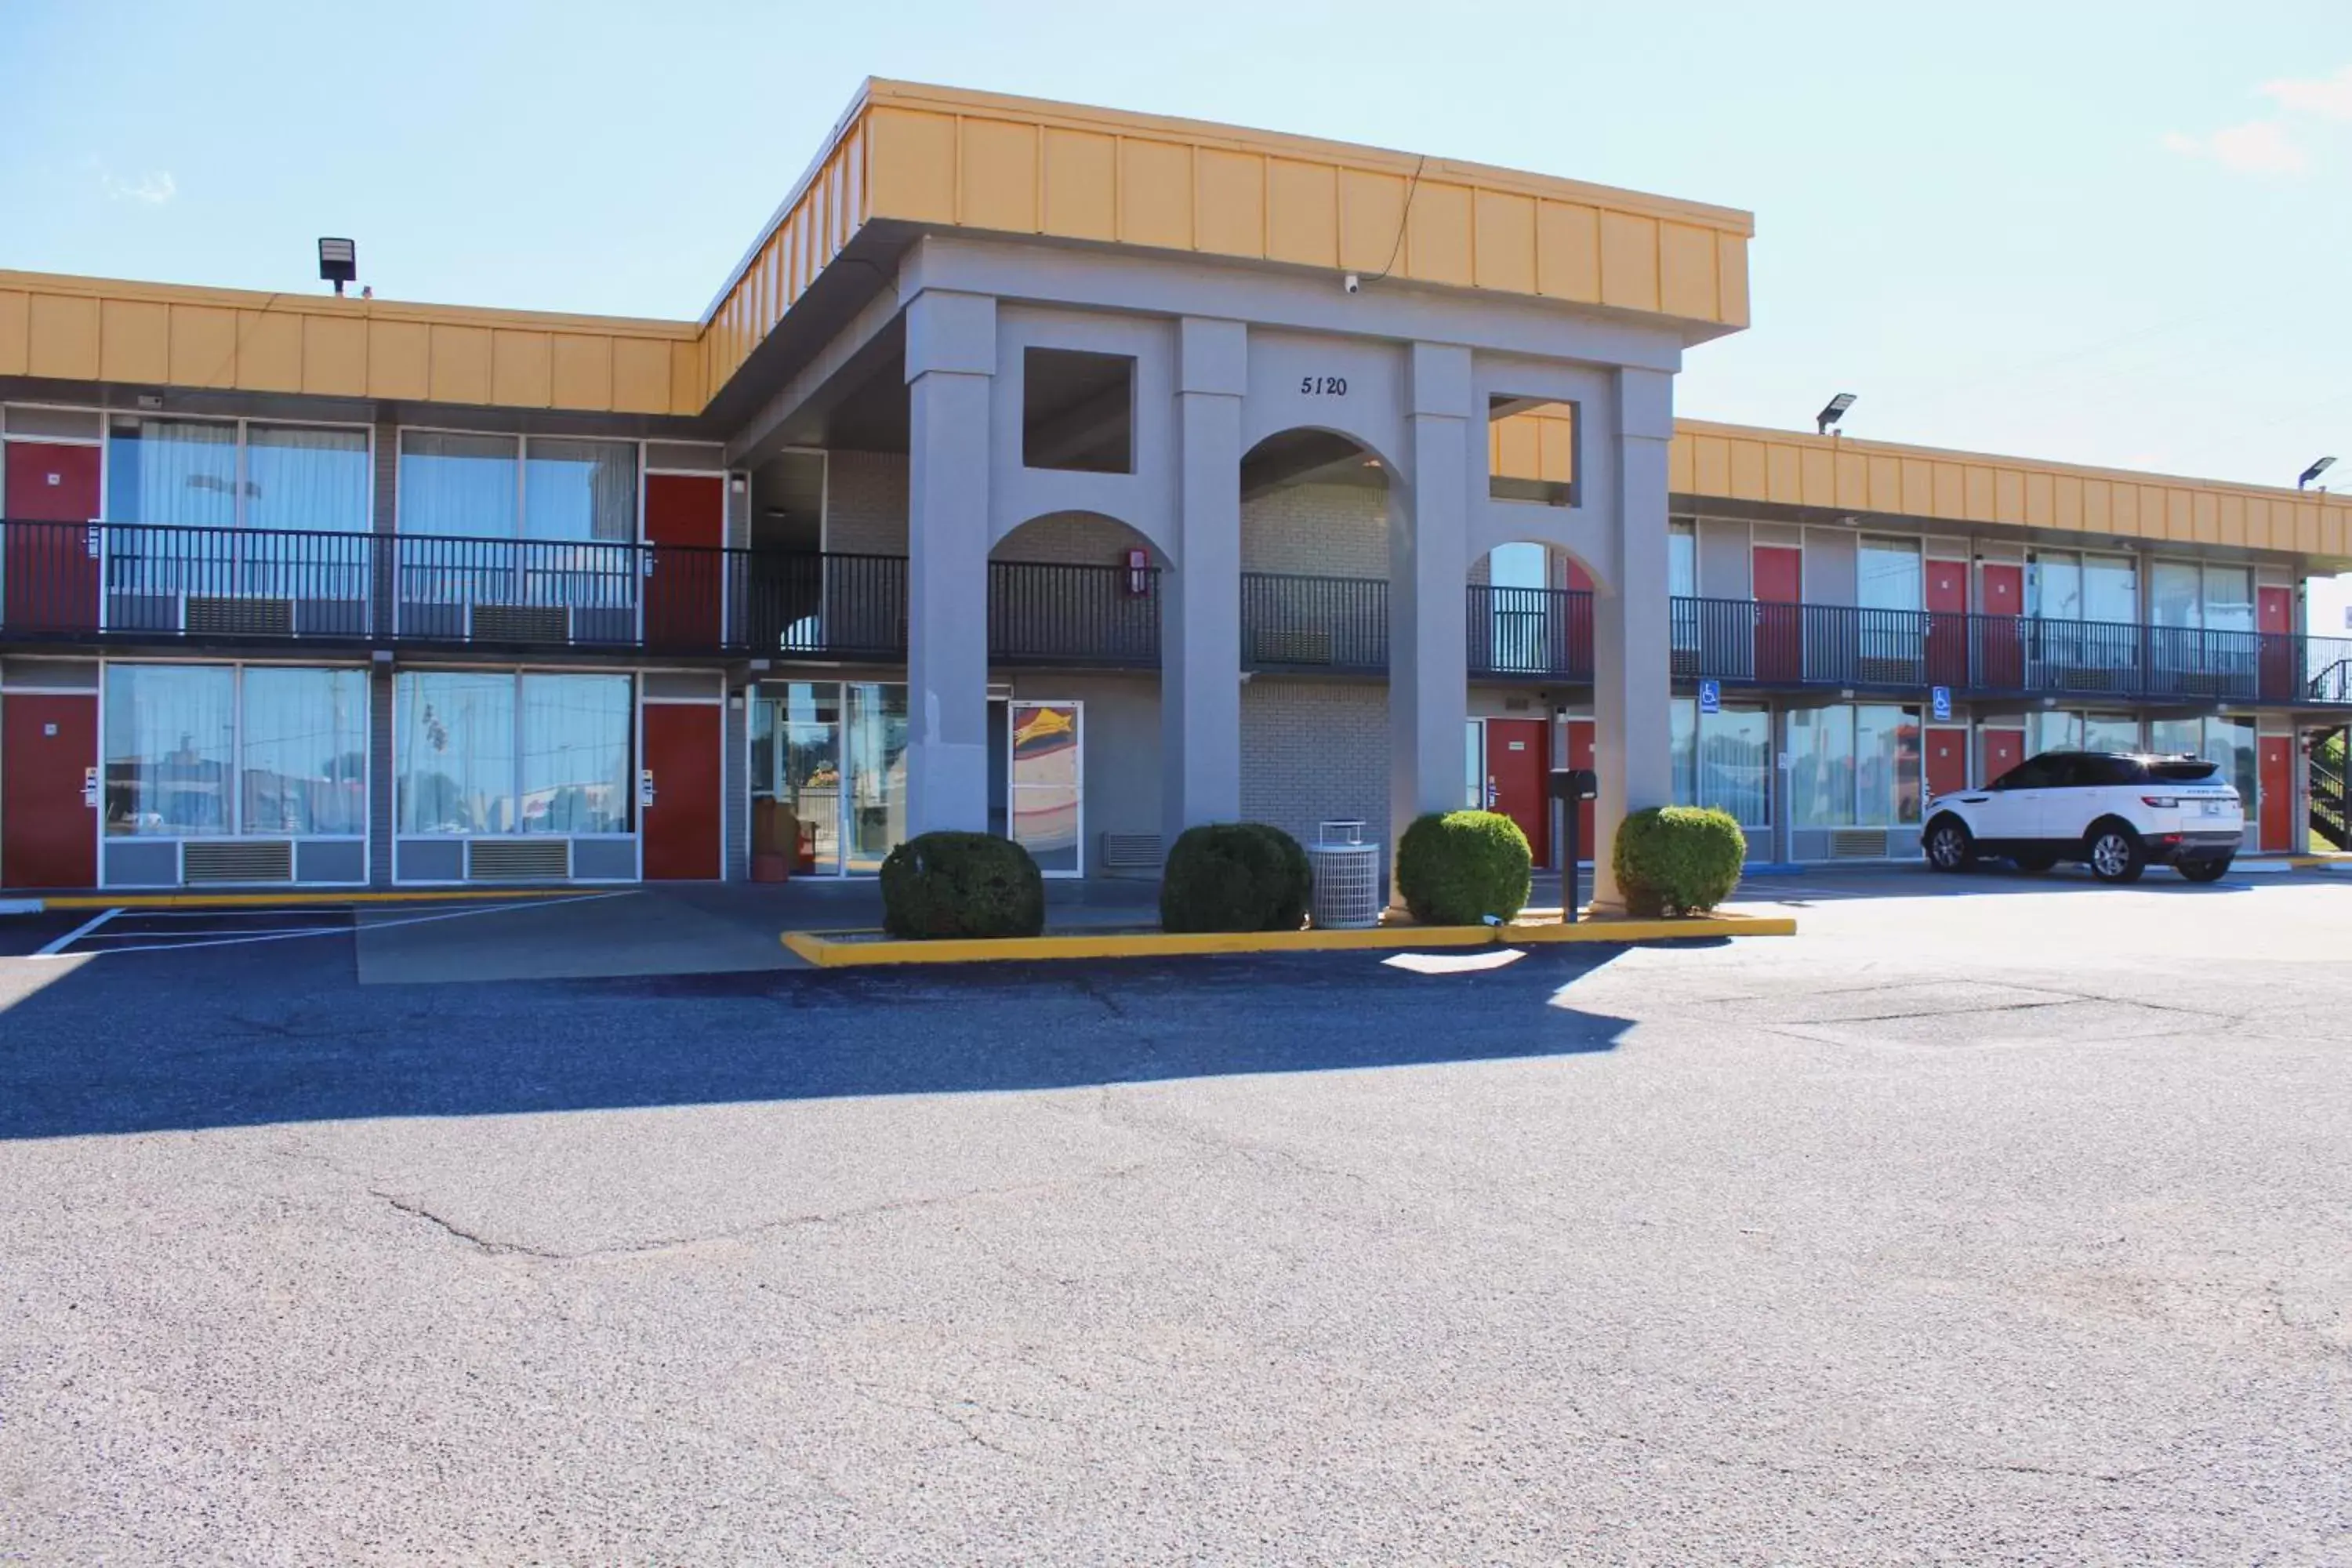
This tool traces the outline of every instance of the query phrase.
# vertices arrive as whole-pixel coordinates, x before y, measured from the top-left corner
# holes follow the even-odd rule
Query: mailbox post
[[[1579,919],[1580,891],[1578,865],[1581,858],[1580,804],[1597,796],[1597,774],[1592,769],[1554,768],[1549,773],[1551,797],[1567,805],[1563,813],[1566,850],[1563,877],[1563,922],[1573,923]]]

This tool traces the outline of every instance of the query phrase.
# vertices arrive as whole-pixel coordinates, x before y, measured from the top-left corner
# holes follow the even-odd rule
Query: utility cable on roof
[[[1391,275],[1401,253],[1409,221],[1410,212],[1421,176],[1428,158],[1423,154],[1417,159],[1415,169],[1410,178],[1404,203],[1390,258],[1381,271],[1372,275],[1370,280],[1378,282]]]

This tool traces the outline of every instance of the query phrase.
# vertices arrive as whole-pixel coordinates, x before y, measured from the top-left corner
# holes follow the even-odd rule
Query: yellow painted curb
[[[422,889],[403,891],[291,889],[277,893],[70,895],[40,899],[43,908],[52,910],[280,907],[302,907],[571,898],[637,889],[587,885],[558,889]]]
[[[2289,865],[2296,868],[2322,868],[2352,863],[2352,851],[2321,852],[2290,855],[2285,858]]]
[[[817,967],[1187,956],[1235,953],[1457,948],[1518,943],[1612,942],[1796,934],[1793,917],[1719,915],[1673,920],[1588,919],[1574,925],[1543,924],[1462,927],[1390,926],[1365,930],[1194,933],[1139,932],[1067,933],[1028,938],[920,941],[877,940],[858,931],[787,931],[780,939],[788,950]]]

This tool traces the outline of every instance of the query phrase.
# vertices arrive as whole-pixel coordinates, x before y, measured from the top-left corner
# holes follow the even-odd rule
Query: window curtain
[[[154,530],[110,529],[106,542],[106,574],[110,591],[131,596],[227,592],[233,541],[228,532],[237,522],[237,447],[235,424],[140,418],[114,423],[107,447],[110,520],[156,526]],[[164,529],[215,530],[219,532],[164,532]]]
[[[365,832],[367,676],[362,669],[254,668],[245,670],[242,696],[241,832],[247,835],[284,834],[359,836]]]
[[[250,425],[247,428],[245,527],[260,532],[239,541],[245,591],[275,597],[353,601],[364,599],[369,591],[365,534],[370,531],[372,479],[368,437],[364,431]]]
[[[582,608],[625,609],[635,605],[637,581],[636,562],[630,547],[636,538],[637,500],[636,450],[633,443],[533,437],[527,446],[522,533],[526,541],[526,603]]]
[[[106,669],[104,731],[105,830],[110,836],[223,836],[231,830],[230,787],[235,727],[235,671],[227,667],[112,664]]]
[[[514,827],[516,677],[474,672],[404,672],[395,679],[395,830],[404,834],[488,834],[511,832]]]
[[[632,810],[632,679],[625,676],[580,675],[526,675],[521,678],[521,798],[518,831],[567,834],[616,834],[629,831]]]
[[[411,431],[402,434],[399,467],[399,530],[403,534],[446,538],[510,539],[516,531],[518,444],[514,437],[452,433]]]

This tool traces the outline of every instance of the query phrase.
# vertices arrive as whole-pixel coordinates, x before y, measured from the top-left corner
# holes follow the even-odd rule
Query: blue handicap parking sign
[[[1936,686],[1931,688],[1931,714],[1933,719],[1939,721],[1950,721],[1952,714],[1951,690],[1948,686]]]
[[[1720,682],[1713,679],[1703,679],[1697,685],[1697,705],[1699,713],[1712,715],[1720,712]]]

